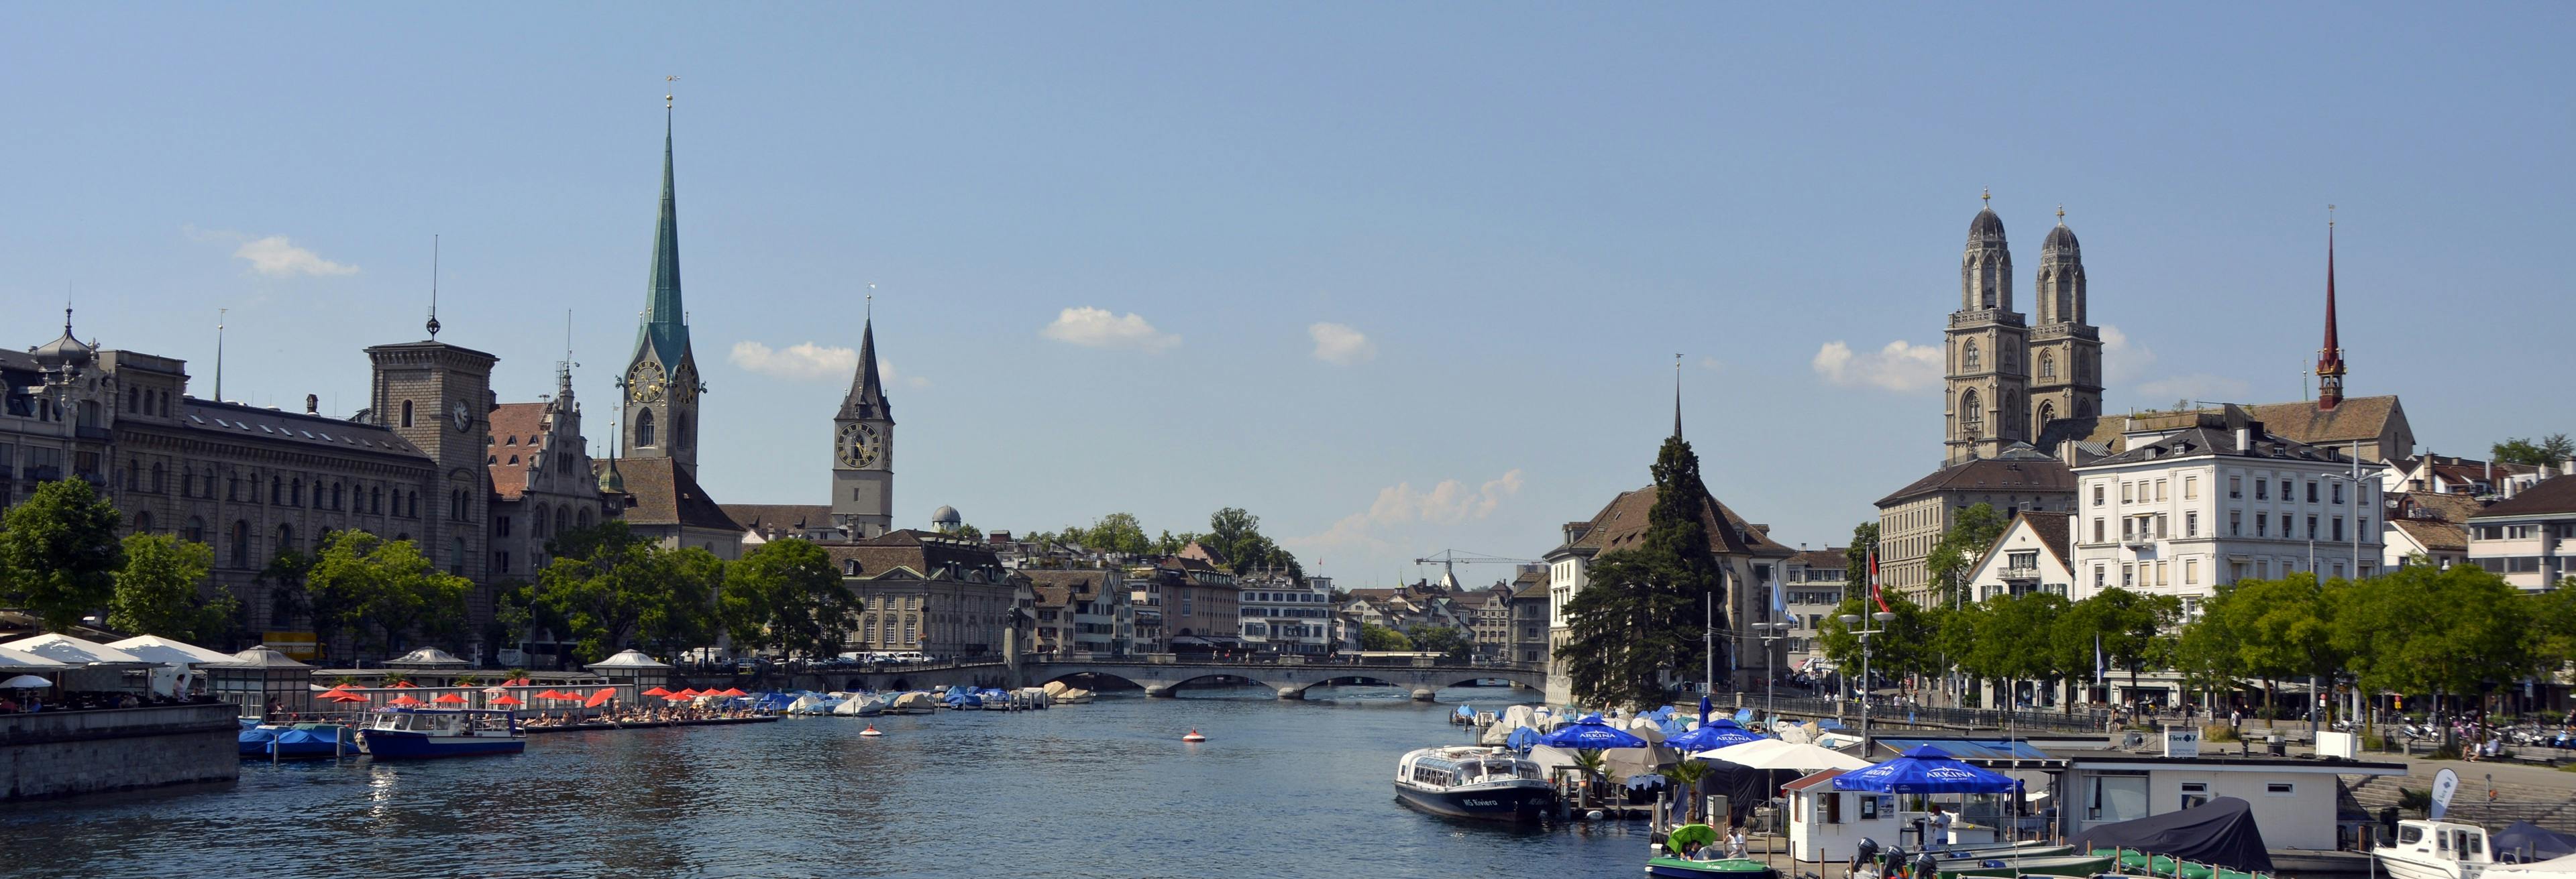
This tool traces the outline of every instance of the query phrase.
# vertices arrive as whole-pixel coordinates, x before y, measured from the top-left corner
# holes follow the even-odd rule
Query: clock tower
[[[874,348],[871,317],[863,326],[862,343],[852,384],[835,418],[832,476],[832,520],[848,530],[854,539],[881,535],[892,528],[892,493],[891,444],[894,424],[881,382]]]
[[[704,389],[693,355],[682,298],[677,238],[671,132],[666,114],[665,163],[648,287],[648,302],[629,367],[617,380],[621,391],[624,456],[634,458],[667,458],[693,475],[696,462],[699,395]]]

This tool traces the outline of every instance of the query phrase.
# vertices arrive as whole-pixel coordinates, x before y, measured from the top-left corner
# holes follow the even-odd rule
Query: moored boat
[[[2387,874],[2394,879],[2479,879],[2496,866],[2485,829],[2477,825],[2454,822],[2410,819],[2398,821],[2395,843],[2375,849],[2373,854]]]
[[[298,727],[281,730],[267,742],[267,755],[279,759],[301,759],[328,758],[357,755],[362,752],[353,731],[336,724],[306,724]]]
[[[1777,871],[1761,862],[1742,858],[1736,858],[1707,861],[1663,855],[1650,858],[1644,870],[1649,876],[1679,879],[1711,879],[1718,876],[1727,879],[1777,879]]]
[[[1413,750],[1400,758],[1394,783],[1398,796],[1410,806],[1441,815],[1489,820],[1534,821],[1543,818],[1555,802],[1556,794],[1537,764],[1506,749],[1469,746],[1447,746]]]
[[[525,733],[518,728],[512,712],[496,710],[425,710],[389,709],[373,715],[369,724],[360,731],[361,740],[375,759],[414,759],[520,753],[525,749]]]
[[[2108,868],[2115,860],[2107,855],[2084,855],[2065,854],[2040,856],[2007,856],[1942,860],[1936,868],[1937,874],[1942,877],[2013,877],[2039,874],[2058,876],[2089,876]]]

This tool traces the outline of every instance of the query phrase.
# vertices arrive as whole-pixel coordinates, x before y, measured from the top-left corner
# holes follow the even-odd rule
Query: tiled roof
[[[2044,455],[2016,454],[2002,457],[1978,459],[1943,467],[1879,500],[1875,506],[1883,507],[1925,495],[1945,491],[2056,492],[2072,493],[2076,487],[2073,473],[2066,464]]]
[[[405,457],[429,463],[425,454],[391,430],[371,424],[236,404],[212,402],[189,397],[183,398],[178,420],[189,430],[209,432],[226,440],[250,439]]]
[[[2399,410],[2399,398],[2393,395],[2345,398],[2332,410],[2319,410],[2313,401],[2246,406],[2248,412],[2271,432],[2302,443],[2315,444],[2378,439]]]
[[[723,511],[673,458],[620,458],[614,463],[635,503],[622,517],[630,523],[644,525],[677,525],[739,532],[745,529]]]
[[[843,568],[846,561],[855,560],[860,564],[858,576],[863,579],[883,578],[944,580],[1008,586],[1015,573],[1002,568],[996,555],[982,544],[915,529],[904,529],[857,541],[820,544],[837,568]]]
[[[1056,589],[1067,595],[1081,595],[1085,596],[1101,594],[1105,581],[1111,576],[1111,572],[1097,569],[1061,569],[1025,570],[1020,572],[1032,581],[1039,590]]]
[[[1657,487],[1650,485],[1617,496],[1591,520],[1589,529],[1567,548],[1604,552],[1639,546],[1649,526],[1649,519],[1659,493]],[[1721,555],[1745,555],[1786,558],[1796,551],[1774,540],[1702,489],[1702,526],[1710,534],[1712,550]]]
[[[2576,477],[2562,476],[2543,480],[2512,497],[2487,507],[2471,518],[2478,520],[2502,517],[2576,513]]]
[[[529,472],[537,463],[542,444],[547,403],[509,403],[496,406],[489,413],[491,445],[487,450],[487,467],[495,492],[503,498],[514,500],[521,497],[528,483]]]
[[[721,508],[726,516],[746,529],[760,534],[765,538],[773,538],[781,535],[792,536],[807,530],[819,530],[833,527],[830,505],[794,504],[721,504]]]
[[[1812,569],[1822,568],[1827,569],[1848,569],[1848,559],[1844,549],[1828,547],[1822,550],[1800,551],[1792,560]]]
[[[2465,551],[2467,547],[2467,536],[2464,526],[2454,522],[2398,518],[2389,523],[2428,551],[2439,550]]]
[[[2177,458],[2249,454],[2246,450],[2237,449],[2234,432],[2223,428],[2203,426],[2181,431],[2102,459],[2086,466],[2118,465]],[[2268,431],[2252,441],[2251,457],[2328,462],[2347,460],[2331,447],[2314,446]]]
[[[2070,571],[2074,570],[2071,549],[2071,537],[2073,514],[2067,513],[2023,511],[2017,517],[2027,522],[2045,547]]]
[[[2423,492],[2400,492],[2393,498],[2404,508],[2434,511],[2443,522],[2461,523],[2483,511],[2487,505],[2471,494]]]

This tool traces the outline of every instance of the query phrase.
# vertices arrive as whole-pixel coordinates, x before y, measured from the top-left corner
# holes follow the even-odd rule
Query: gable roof
[[[666,458],[624,458],[613,460],[634,503],[622,517],[630,523],[644,525],[674,525],[741,532],[745,528],[727,515],[674,459]]]
[[[2487,504],[2474,495],[2459,493],[2442,493],[2427,491],[2398,492],[2391,497],[2402,511],[2396,518],[2423,518],[2409,513],[2419,511],[2430,512],[2441,521],[2461,523],[2483,511]]]
[[[2018,513],[1969,569],[1972,573],[1981,571],[1999,554],[2017,531],[2028,530],[2047,552],[2070,574],[2077,569],[2072,563],[2071,542],[2072,522],[2075,517],[2073,513],[2024,511]]]
[[[2465,527],[2458,523],[2445,521],[2400,518],[2391,520],[2389,524],[2415,543],[2428,551],[2445,550],[2466,551],[2468,542]]]
[[[772,539],[781,535],[791,536],[805,531],[830,529],[834,527],[830,505],[800,504],[721,504],[720,508],[730,519],[746,529]]]
[[[1641,545],[1660,491],[1654,485],[1616,495],[1591,521],[1582,535],[1558,550],[1604,552],[1632,548]],[[1753,556],[1787,558],[1797,552],[1769,537],[1761,527],[1753,526],[1702,487],[1701,525],[1710,536],[1711,549],[1719,555]]]
[[[2471,517],[2475,520],[2509,517],[2576,513],[2576,477],[2562,476],[2544,480],[2523,490],[2512,498],[2497,502]]]
[[[2375,441],[2386,431],[2392,418],[2402,418],[2398,397],[2393,395],[2344,398],[2333,410],[2320,410],[2313,401],[2254,405],[2246,408],[2253,418],[2262,422],[2269,431],[2302,443],[2317,444],[2358,440]]]
[[[354,451],[397,457],[425,465],[435,465],[426,454],[391,430],[374,424],[230,403],[220,403],[183,396],[178,419],[187,430],[209,433],[214,441],[247,440],[331,447],[335,453]]]
[[[1877,501],[1875,506],[1884,507],[1942,491],[1993,491],[2027,493],[2059,492],[2071,494],[2077,489],[2073,473],[2066,464],[2046,455],[2025,449],[2017,449],[1996,457],[1976,459],[1942,467]]]
[[[1802,550],[1792,559],[1811,569],[1845,569],[1849,568],[1848,557],[1843,548],[1828,547],[1822,550]]]
[[[491,445],[487,450],[487,469],[495,492],[504,499],[514,500],[522,497],[543,446],[547,403],[506,403],[495,406],[489,413]]]

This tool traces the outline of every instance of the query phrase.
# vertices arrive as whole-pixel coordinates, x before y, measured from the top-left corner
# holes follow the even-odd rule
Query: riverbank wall
[[[227,703],[0,715],[0,802],[202,782],[231,782],[239,777],[237,710]]]

